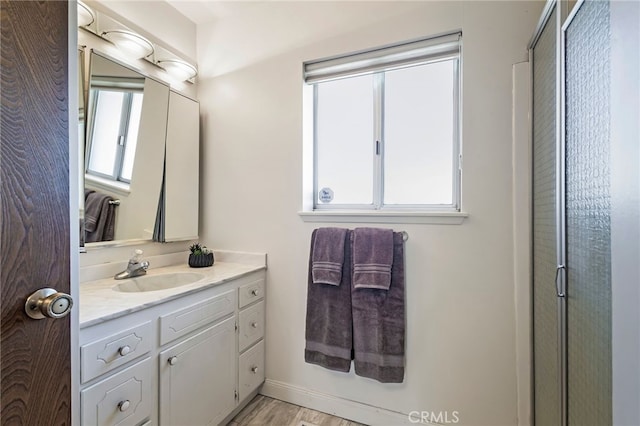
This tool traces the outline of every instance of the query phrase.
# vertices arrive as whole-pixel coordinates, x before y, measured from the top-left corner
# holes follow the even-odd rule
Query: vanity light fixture
[[[111,42],[124,52],[129,57],[137,59],[142,59],[154,53],[154,46],[145,38],[133,32],[120,29],[116,30],[110,30],[102,33],[102,37]]]
[[[167,59],[163,60],[158,60],[156,64],[162,68],[175,78],[181,81],[186,81],[191,79],[197,75],[197,69],[189,63],[176,59]]]
[[[95,15],[92,9],[80,1],[78,0],[77,4],[78,26],[81,27],[85,27],[91,24],[95,21]]]

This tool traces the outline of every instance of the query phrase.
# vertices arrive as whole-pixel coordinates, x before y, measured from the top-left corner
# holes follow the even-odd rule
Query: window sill
[[[130,185],[122,182],[118,182],[85,173],[85,181],[98,189],[118,194],[122,196],[128,196],[130,193]]]
[[[341,222],[356,223],[399,223],[428,224],[461,225],[468,216],[467,212],[432,212],[410,211],[328,211],[314,210],[316,211],[300,211],[298,214],[304,222],[310,222],[337,223]]]

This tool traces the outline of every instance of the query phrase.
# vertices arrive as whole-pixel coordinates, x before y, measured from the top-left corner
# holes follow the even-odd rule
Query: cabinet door
[[[170,92],[169,105],[169,117],[167,125],[166,145],[165,184],[165,225],[164,234],[166,242],[187,239],[197,239],[198,233],[199,191],[199,103],[174,92]]]
[[[230,318],[205,330],[160,353],[160,397],[159,402],[161,425],[215,425],[222,421],[235,407],[236,358],[235,341],[235,318]]]

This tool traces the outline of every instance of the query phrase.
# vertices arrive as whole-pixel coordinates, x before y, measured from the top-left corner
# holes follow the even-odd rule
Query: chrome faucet
[[[140,276],[146,274],[147,270],[149,267],[149,261],[143,261],[142,258],[143,251],[139,249],[134,251],[133,256],[129,259],[128,264],[126,270],[119,273],[114,276],[114,279],[119,280]]]

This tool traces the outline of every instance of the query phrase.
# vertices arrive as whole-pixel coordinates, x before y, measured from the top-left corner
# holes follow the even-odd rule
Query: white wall
[[[527,426],[531,424],[532,416],[531,398],[532,394],[532,347],[531,252],[531,209],[531,131],[530,117],[531,99],[530,62],[522,62],[513,65],[513,118],[512,122],[513,140],[513,188],[514,264],[516,347],[517,384],[518,388],[518,426]]]
[[[640,136],[640,56],[640,27],[640,2],[612,2],[610,7],[611,43],[610,60],[611,78],[610,82],[611,98],[611,249],[612,285],[612,392],[613,425],[635,425],[640,424],[640,341],[640,266],[638,262],[640,258],[640,147],[638,143]]]
[[[511,425],[517,423],[516,339],[514,298],[511,117],[512,64],[527,60],[526,46],[543,6],[543,2],[430,1],[426,2],[265,2],[238,16],[198,26],[198,57],[200,68],[198,91],[203,118],[201,238],[205,244],[223,249],[268,252],[267,347],[267,379],[295,392],[301,388],[405,414],[411,411],[459,411],[460,424]],[[462,28],[463,32],[463,209],[471,216],[461,225],[394,225],[395,230],[407,230],[410,236],[406,246],[407,280],[407,354],[406,377],[404,384],[382,384],[350,374],[335,373],[303,362],[308,248],[311,231],[320,224],[304,223],[297,214],[302,205],[302,61],[310,60]]]

